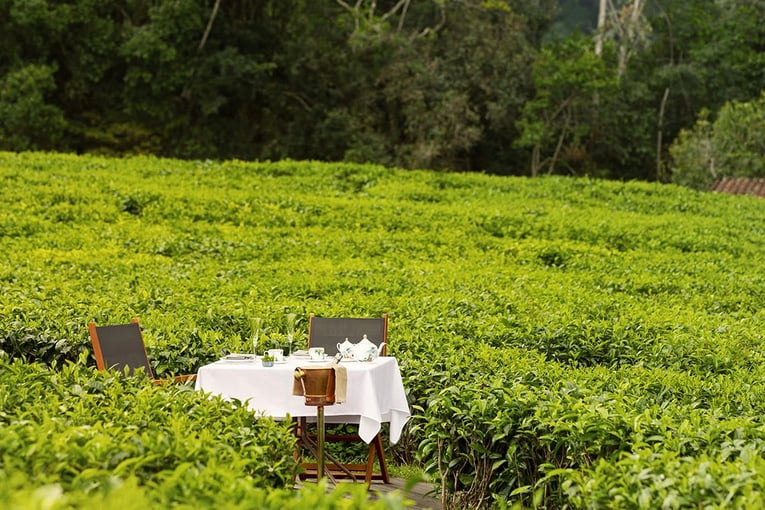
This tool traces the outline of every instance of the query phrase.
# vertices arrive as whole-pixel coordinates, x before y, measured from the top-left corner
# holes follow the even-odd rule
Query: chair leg
[[[378,433],[373,441],[378,455],[382,479],[384,483],[389,484],[390,480],[385,454],[383,448],[382,436]]]
[[[366,486],[370,487],[374,468],[375,455],[378,458],[380,467],[380,472],[383,483],[389,484],[390,482],[382,441],[381,435],[378,433],[372,441],[369,446],[365,477]]]
[[[375,455],[376,450],[373,444],[369,445],[366,467],[365,480],[367,487],[370,487],[371,483],[374,465]]]

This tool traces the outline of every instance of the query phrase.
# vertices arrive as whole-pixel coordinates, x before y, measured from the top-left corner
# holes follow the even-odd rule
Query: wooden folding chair
[[[311,313],[309,318],[308,333],[308,347],[324,347],[326,353],[331,356],[338,352],[337,344],[344,342],[346,338],[355,344],[366,335],[369,340],[378,345],[385,341],[380,354],[386,356],[387,346],[388,315],[384,313],[381,317],[371,318],[340,318],[318,317]],[[369,445],[366,464],[344,464],[342,469],[332,464],[328,466],[337,478],[344,478],[348,470],[359,476],[363,475],[368,486],[373,480],[380,480],[386,483],[390,483],[390,479],[385,458],[381,435],[378,433]],[[357,434],[326,434],[325,439],[327,443],[365,443]],[[306,471],[304,477],[311,476],[315,469],[314,464],[303,464]],[[305,421],[301,420],[298,429],[298,434],[306,433],[305,428]],[[375,458],[379,463],[380,469],[379,473],[374,472]]]
[[[98,326],[92,321],[88,324],[90,336],[97,367],[100,370],[112,369],[123,373],[127,370],[128,374],[132,375],[139,371],[143,371],[156,384],[162,384],[174,381],[179,382],[194,381],[196,374],[176,376],[172,379],[156,379],[150,364],[143,339],[140,326],[137,318],[133,318],[130,323],[104,326]]]

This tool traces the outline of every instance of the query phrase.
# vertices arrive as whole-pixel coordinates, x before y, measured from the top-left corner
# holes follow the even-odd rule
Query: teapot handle
[[[378,347],[377,350],[378,356],[382,351],[382,347],[386,345],[386,342],[381,342]]]

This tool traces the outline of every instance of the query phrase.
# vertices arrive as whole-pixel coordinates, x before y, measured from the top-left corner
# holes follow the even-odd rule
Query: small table
[[[316,418],[315,406],[306,406],[303,396],[292,395],[295,368],[299,366],[326,366],[328,362],[314,363],[305,358],[289,358],[271,367],[263,367],[260,360],[222,360],[200,367],[196,380],[195,389],[233,399],[246,401],[249,408],[266,416],[281,420],[291,418]],[[380,432],[382,423],[390,423],[390,442],[395,443],[399,440],[404,426],[411,416],[397,360],[393,357],[385,356],[370,362],[342,362],[347,369],[347,397],[345,402],[325,407],[326,423],[359,423],[359,437],[366,443],[372,442]]]

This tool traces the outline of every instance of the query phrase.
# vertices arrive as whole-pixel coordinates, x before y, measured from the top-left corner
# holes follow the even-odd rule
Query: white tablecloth
[[[289,417],[317,417],[316,406],[305,406],[304,397],[292,395],[294,370],[298,366],[326,366],[326,364],[313,364],[304,359],[298,360],[289,359],[272,367],[262,367],[260,360],[233,361],[221,360],[201,367],[197,374],[196,389],[234,399],[247,402],[249,409],[277,419],[285,419]],[[359,436],[368,444],[381,429],[381,423],[390,422],[390,441],[395,444],[399,439],[404,426],[411,416],[398,364],[394,357],[379,357],[373,362],[345,362],[341,364],[347,368],[347,399],[344,403],[325,406],[326,423],[359,423]]]

